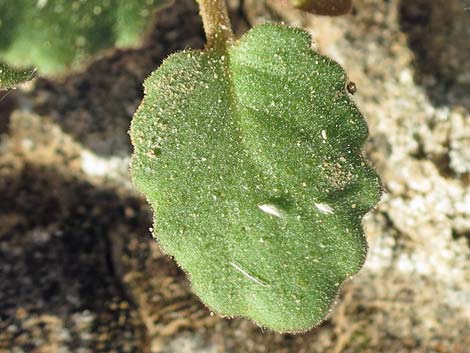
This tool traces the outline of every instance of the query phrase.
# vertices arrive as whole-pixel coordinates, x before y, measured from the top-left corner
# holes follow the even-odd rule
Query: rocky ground
[[[146,202],[131,186],[127,169],[131,148],[127,132],[130,119],[142,97],[142,81],[169,53],[186,48],[202,48],[204,39],[195,4],[190,0],[177,0],[176,5],[159,12],[154,30],[140,49],[110,53],[90,64],[86,71],[55,80],[40,79],[0,98],[0,353],[130,352],[165,353],[267,352],[271,353],[410,352],[464,353],[470,345],[470,169],[470,2],[457,0],[443,1],[356,0],[353,15],[335,19],[311,16],[282,6],[280,1],[231,0],[232,15],[238,34],[253,25],[267,20],[281,21],[310,30],[315,48],[339,61],[359,88],[354,98],[370,124],[370,136],[365,152],[382,177],[385,193],[381,202],[364,220],[370,250],[364,269],[344,286],[335,309],[321,326],[304,335],[282,335],[260,329],[244,319],[227,320],[212,315],[191,292],[187,280],[171,259],[163,255],[150,235],[151,214]]]

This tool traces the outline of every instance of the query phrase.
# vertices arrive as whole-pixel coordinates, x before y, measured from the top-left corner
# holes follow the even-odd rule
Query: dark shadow
[[[15,93],[12,89],[8,91],[0,91],[0,135],[7,133],[10,121],[10,117],[12,113],[17,107],[17,102],[15,98]]]
[[[409,45],[415,55],[415,81],[424,87],[433,104],[437,106],[444,106],[460,105],[470,107],[470,0],[422,0],[408,1],[402,0],[400,7],[400,24],[402,29],[408,36]]]
[[[27,165],[18,174],[12,173],[0,179],[0,350],[16,348],[26,352],[39,351],[54,351],[53,345],[64,346],[71,352],[77,352],[79,348],[95,352],[143,352],[147,340],[145,328],[132,302],[126,295],[115,275],[110,252],[109,233],[118,225],[125,225],[150,238],[147,231],[152,217],[138,199],[118,197],[112,190],[98,189],[87,183],[59,175],[56,171],[47,168]]]
[[[157,13],[154,30],[148,35],[142,48],[131,50],[119,50],[94,62],[83,72],[70,75],[60,82],[41,78],[37,79],[34,91],[30,94],[33,104],[33,110],[42,115],[47,115],[60,125],[62,129],[86,147],[103,156],[128,156],[132,150],[128,134],[131,118],[143,96],[143,82],[148,75],[159,66],[164,58],[174,52],[190,48],[202,48],[204,44],[204,36],[201,22],[198,15],[197,3],[193,0],[178,0],[175,4],[164,9]]]

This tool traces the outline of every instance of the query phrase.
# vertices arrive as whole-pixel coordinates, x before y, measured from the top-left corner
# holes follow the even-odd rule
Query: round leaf
[[[342,282],[361,268],[367,248],[361,225],[362,216],[375,205],[380,195],[379,179],[361,156],[361,150],[368,133],[366,123],[346,91],[346,75],[338,64],[310,49],[310,36],[302,30],[267,23],[253,29],[226,51],[189,51],[172,55],[145,81],[145,97],[132,122],[131,135],[135,150],[131,165],[133,179],[138,189],[145,193],[155,212],[154,234],[162,248],[188,273],[194,290],[211,309],[223,315],[248,317],[260,325],[284,332],[304,331],[320,323],[329,310]]]

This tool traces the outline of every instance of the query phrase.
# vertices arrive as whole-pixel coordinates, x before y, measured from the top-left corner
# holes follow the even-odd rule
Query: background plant
[[[150,20],[154,11],[163,4],[164,0],[107,0],[103,1],[93,0],[84,1],[52,0],[41,0],[37,1],[23,0],[0,0],[0,60],[7,64],[18,68],[25,67],[37,67],[40,74],[57,74],[69,69],[77,69],[91,56],[113,47],[122,48],[136,46],[145,30],[149,27]]]

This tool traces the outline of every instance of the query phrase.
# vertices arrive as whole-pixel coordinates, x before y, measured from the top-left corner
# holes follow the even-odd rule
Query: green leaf
[[[134,117],[130,132],[135,149],[131,165],[133,179],[138,189],[145,193],[155,212],[154,233],[163,250],[173,256],[190,277],[194,290],[211,309],[223,315],[248,317],[260,325],[284,332],[303,331],[319,324],[330,309],[342,281],[358,271],[364,262],[367,247],[360,220],[377,202],[381,194],[378,177],[361,156],[362,146],[368,134],[366,123],[346,91],[346,75],[338,64],[310,49],[310,36],[302,30],[270,24],[253,28],[226,52],[208,51],[189,51],[172,55],[145,81],[145,98]]]
[[[64,70],[77,68],[84,59],[103,50],[115,46],[122,47],[135,46],[142,33],[148,26],[151,12],[162,4],[163,0],[89,0],[85,1],[73,0],[0,0],[0,59],[11,65],[36,66],[42,74],[53,74]]]
[[[305,11],[311,12],[315,14],[333,16],[343,15],[349,13],[352,7],[352,0],[290,0],[293,6],[294,6]]]
[[[0,90],[6,90],[14,87],[26,81],[28,81],[35,77],[36,69],[27,69],[17,70],[10,67],[0,62]]]

